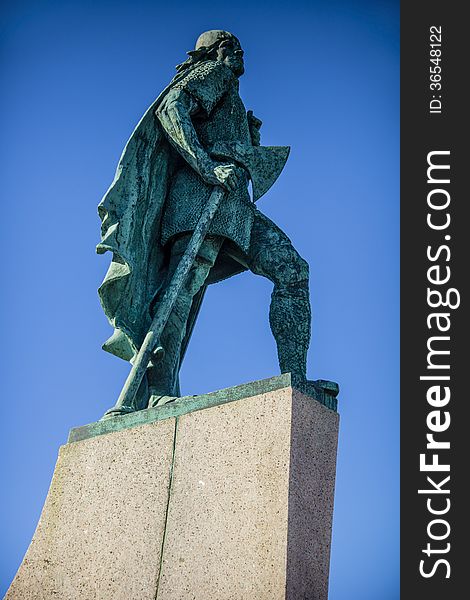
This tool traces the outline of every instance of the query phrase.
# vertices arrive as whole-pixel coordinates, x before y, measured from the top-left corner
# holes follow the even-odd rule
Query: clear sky
[[[100,227],[95,207],[110,183],[123,146],[140,116],[170,79],[201,31],[218,27],[235,32],[245,50],[246,73],[241,80],[241,96],[263,121],[262,144],[292,145],[290,160],[278,181],[258,207],[286,231],[311,268],[313,334],[309,357],[309,377],[339,381],[341,421],[331,567],[330,600],[393,600],[398,598],[399,487],[399,362],[399,12],[397,0],[246,1],[216,3],[208,1],[80,0],[4,1],[0,25],[2,49],[0,115],[2,292],[0,296],[1,346],[1,553],[0,594],[6,591],[31,540],[48,489],[58,451],[71,427],[95,421],[114,403],[127,372],[127,364],[99,349],[111,332],[99,304],[96,292],[110,259],[94,254]],[[246,272],[209,290],[181,373],[183,393],[196,394],[276,375],[279,369],[268,321],[270,282]]]

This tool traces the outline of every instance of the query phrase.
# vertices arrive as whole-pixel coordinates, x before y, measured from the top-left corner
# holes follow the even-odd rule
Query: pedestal
[[[174,403],[71,430],[68,443],[61,448],[48,496],[36,531],[23,562],[7,594],[6,600],[242,600],[325,600],[327,595],[339,414],[291,386],[288,374],[204,395],[179,399]]]

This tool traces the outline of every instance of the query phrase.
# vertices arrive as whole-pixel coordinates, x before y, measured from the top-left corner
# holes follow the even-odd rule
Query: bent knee
[[[308,262],[299,255],[297,254],[298,257],[295,264],[296,264],[297,271],[298,281],[308,281],[309,277],[309,266]]]
[[[254,272],[265,275],[278,286],[289,286],[308,282],[309,274],[309,265],[290,244],[286,245],[277,246],[276,250],[270,249],[270,251],[258,256],[257,267]]]
[[[279,284],[283,286],[290,286],[300,284],[307,283],[309,278],[309,265],[294,249],[294,254],[290,259],[280,270]]]

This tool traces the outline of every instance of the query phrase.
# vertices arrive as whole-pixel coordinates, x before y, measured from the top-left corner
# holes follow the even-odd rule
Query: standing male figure
[[[185,249],[214,185],[221,186],[228,191],[218,210],[163,332],[161,342],[166,354],[152,362],[133,409],[147,408],[148,402],[153,406],[179,395],[178,375],[182,359],[207,285],[248,269],[271,280],[274,285],[270,309],[270,324],[276,342],[281,372],[291,372],[294,384],[306,383],[306,364],[311,318],[308,285],[308,265],[295,250],[287,236],[269,219],[259,211],[249,197],[247,173],[237,165],[218,160],[210,151],[216,142],[238,142],[244,145],[259,145],[261,121],[246,111],[238,92],[238,79],[244,72],[243,51],[237,38],[227,31],[213,30],[202,34],[185,62],[177,67],[178,74],[144,115],[125,148],[113,183],[98,208],[102,221],[102,239],[97,252],[113,251],[113,259],[99,292],[102,305],[116,331],[102,348],[120,357],[132,361],[159,306],[164,291]]]

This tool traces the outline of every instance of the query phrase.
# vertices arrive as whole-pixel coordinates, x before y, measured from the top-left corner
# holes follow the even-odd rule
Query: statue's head
[[[188,52],[189,59],[177,67],[179,71],[198,62],[206,60],[215,60],[223,62],[232,70],[237,77],[241,76],[244,72],[244,67],[243,52],[239,40],[232,34],[223,30],[211,30],[203,33],[198,38],[195,46],[195,50]]]

